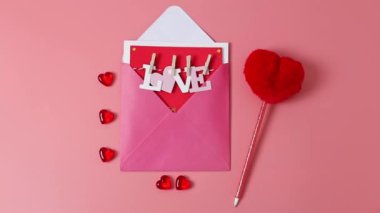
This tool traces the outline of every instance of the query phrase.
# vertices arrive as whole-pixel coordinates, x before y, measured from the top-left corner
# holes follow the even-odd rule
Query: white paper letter
[[[193,67],[192,66],[191,77],[191,82],[192,88],[190,89],[190,93],[199,92],[204,91],[211,90],[211,82],[209,81],[204,82],[204,77],[202,73],[200,73],[197,77],[197,72],[200,71],[201,71],[205,68],[203,66],[201,67],[196,67],[193,71]],[[200,87],[199,84],[204,84],[204,85]]]
[[[140,84],[139,87],[141,89],[156,91],[161,91],[163,76],[158,73],[149,73],[148,70],[150,69],[150,65],[148,65],[144,64],[143,67],[145,70],[145,72],[143,84]],[[155,66],[153,66],[152,70],[156,69],[155,68]]]

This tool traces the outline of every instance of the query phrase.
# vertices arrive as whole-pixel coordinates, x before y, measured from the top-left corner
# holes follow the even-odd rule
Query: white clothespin
[[[204,66],[203,74],[206,75],[210,74],[209,73],[209,69],[208,69],[210,62],[211,58],[211,54],[208,54],[208,56]]]
[[[151,59],[149,68],[148,73],[151,74],[152,72],[152,70],[154,66],[156,55],[156,53],[153,53]]]
[[[186,60],[187,70],[186,69],[187,76],[188,78],[191,74],[191,55],[187,55],[189,56],[186,56]]]
[[[176,61],[176,55],[173,55],[172,58],[172,66],[171,64],[172,68],[172,74],[173,76],[176,75],[176,71],[175,67]]]

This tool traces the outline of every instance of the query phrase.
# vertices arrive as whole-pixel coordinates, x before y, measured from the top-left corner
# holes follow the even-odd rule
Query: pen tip
[[[239,198],[235,197],[234,202],[234,207],[237,207],[239,202]]]

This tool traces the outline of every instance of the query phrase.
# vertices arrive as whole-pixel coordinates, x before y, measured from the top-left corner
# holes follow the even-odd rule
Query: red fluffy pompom
[[[264,101],[271,104],[275,104],[287,99],[301,90],[304,77],[304,71],[301,63],[290,58],[284,57],[279,57],[276,53],[266,50],[259,49],[252,52],[247,59],[245,64],[244,73],[246,80],[253,91],[257,95]]]

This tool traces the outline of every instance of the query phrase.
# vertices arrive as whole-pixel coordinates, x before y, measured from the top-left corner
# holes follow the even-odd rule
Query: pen
[[[261,107],[259,115],[257,119],[257,121],[250,144],[243,169],[241,175],[241,176],[236,194],[234,200],[234,206],[237,207],[241,198],[242,198],[243,192],[246,184],[248,172],[249,169],[258,143],[258,135],[262,125],[263,120],[266,110],[268,104],[264,101],[263,100]]]

